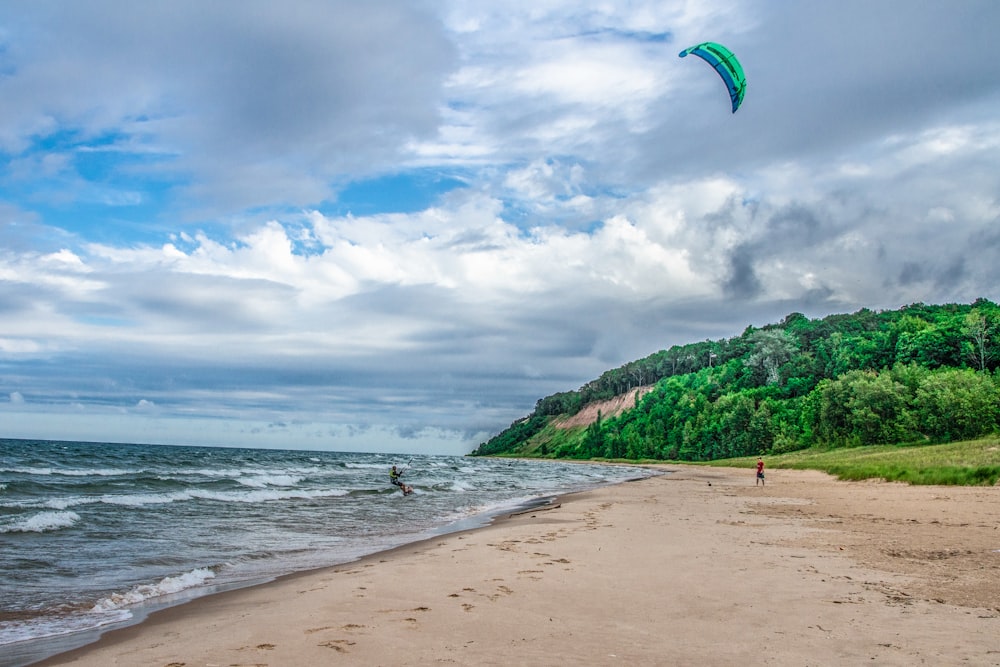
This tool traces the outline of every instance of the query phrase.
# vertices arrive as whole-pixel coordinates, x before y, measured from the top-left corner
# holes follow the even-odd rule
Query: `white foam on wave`
[[[179,501],[190,499],[190,493],[183,491],[175,491],[177,492],[161,493],[127,494],[120,495],[106,494],[96,499],[97,502],[112,505],[135,507],[157,504],[167,504]],[[92,499],[82,499],[88,501]]]
[[[203,585],[209,580],[215,578],[215,572],[208,568],[199,568],[180,575],[167,577],[154,584],[144,584],[136,586],[126,593],[115,593],[98,601],[91,611],[98,612],[105,612],[117,610],[159,597],[176,593]]]
[[[135,507],[188,501],[197,499],[221,502],[250,503],[295,499],[310,499],[345,496],[350,493],[346,489],[297,490],[282,488],[271,488],[263,485],[254,490],[240,491],[212,491],[195,489],[162,493],[125,494],[119,495],[109,494],[93,497],[76,496],[49,500],[43,506],[53,509],[64,510],[70,507],[100,503],[118,506]]]
[[[38,476],[51,476],[55,475],[73,477],[85,477],[94,476],[105,477],[122,476],[135,474],[140,471],[133,470],[108,468],[96,469],[58,469],[47,467],[23,467],[21,468],[12,468],[0,469],[0,472],[7,473],[24,474]]]
[[[192,497],[208,500],[215,500],[225,502],[254,503],[259,502],[292,499],[311,499],[349,495],[349,491],[342,489],[305,490],[260,489],[255,491],[232,492],[190,491]]]
[[[68,634],[81,631],[89,630],[107,625],[126,621],[132,618],[132,613],[125,609],[108,612],[103,612],[77,616],[61,616],[57,618],[42,618],[25,621],[12,621],[0,623],[0,645]]]
[[[454,480],[448,486],[449,490],[460,492],[467,492],[479,489],[479,485],[461,480]]]
[[[80,520],[80,516],[73,511],[45,511],[25,518],[19,519],[7,525],[0,525],[0,533],[18,533],[35,532],[40,533],[58,530],[72,526]]]
[[[391,464],[383,463],[367,463],[345,462],[343,467],[353,469],[370,469],[387,470]]]
[[[250,477],[241,477],[236,480],[239,484],[250,487],[257,488],[265,488],[269,486],[291,487],[296,485],[302,481],[304,477],[298,475],[286,474],[260,474]]]
[[[233,468],[219,469],[197,468],[182,468],[166,472],[163,479],[175,479],[188,476],[202,476],[217,479],[232,479],[237,480],[242,477],[249,476],[254,477],[276,475],[306,475],[318,473],[320,469],[316,467],[284,467],[279,469],[269,470],[265,468]]]
[[[70,497],[56,498],[45,501],[42,506],[57,510],[64,510],[70,507],[95,503],[99,502],[99,498],[89,497]]]
[[[534,504],[538,502],[540,497],[532,495],[523,495],[525,496],[513,497],[502,501],[490,502],[466,508],[464,515],[471,516],[482,514],[489,515],[494,515],[509,510],[520,508],[527,504]],[[538,507],[545,507],[545,504],[539,504]]]

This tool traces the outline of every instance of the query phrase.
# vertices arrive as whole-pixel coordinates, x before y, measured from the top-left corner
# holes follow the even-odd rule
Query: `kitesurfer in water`
[[[407,495],[412,492],[412,487],[409,486],[402,482],[401,477],[403,473],[402,471],[398,470],[396,465],[393,465],[389,474],[391,483],[401,489],[404,495]]]

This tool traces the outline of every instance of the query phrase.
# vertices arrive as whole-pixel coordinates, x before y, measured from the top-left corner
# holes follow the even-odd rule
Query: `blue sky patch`
[[[444,194],[466,186],[464,181],[436,170],[427,169],[403,172],[366,180],[352,182],[340,192],[336,202],[323,213],[338,215],[352,214],[356,216],[363,216],[387,213],[410,213],[424,210],[434,205]]]

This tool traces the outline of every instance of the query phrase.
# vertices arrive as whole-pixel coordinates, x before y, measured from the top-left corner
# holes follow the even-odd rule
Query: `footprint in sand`
[[[467,603],[463,603],[462,607],[464,611],[469,612],[475,608],[474,605]]]
[[[321,642],[318,646],[324,647],[333,649],[339,653],[347,653],[347,648],[345,647],[355,645],[355,642],[347,640],[329,640],[331,641]]]
[[[235,650],[241,651],[254,650],[273,650],[277,646],[269,643],[263,643],[253,647],[249,646],[243,646]]]
[[[497,588],[497,592],[487,597],[492,601],[495,601],[503,595],[509,595],[513,594],[513,590],[506,586],[502,585]]]
[[[323,590],[327,587],[325,586],[318,586],[316,587],[297,591],[298,594],[303,594],[316,591]]]

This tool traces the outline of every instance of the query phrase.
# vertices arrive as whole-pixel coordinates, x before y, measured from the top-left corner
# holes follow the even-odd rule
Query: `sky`
[[[1000,61],[993,51],[1000,7],[994,0],[839,0],[835,2],[617,0],[392,0],[240,1],[9,0],[0,4],[0,437],[462,455],[532,410],[539,397],[578,388],[604,371],[674,345],[727,338],[798,311],[811,317],[912,304],[1000,300]],[[677,58],[681,50],[709,39],[729,46],[747,71],[747,97],[734,114],[722,79],[698,57]]]

